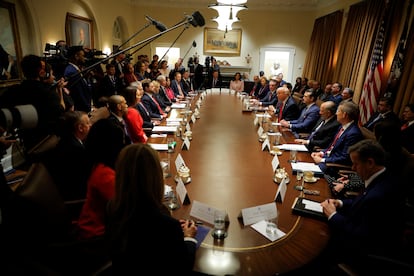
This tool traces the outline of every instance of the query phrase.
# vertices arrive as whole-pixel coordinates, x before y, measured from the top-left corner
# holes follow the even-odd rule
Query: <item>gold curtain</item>
[[[303,73],[303,77],[317,80],[324,84],[332,81],[333,73],[335,71],[337,55],[338,55],[339,43],[343,15],[343,11],[337,11],[315,20],[314,27],[310,41],[308,52],[305,61]]]
[[[414,24],[411,24],[410,32],[407,41],[407,51],[404,58],[403,65],[403,71],[402,73],[398,91],[394,105],[394,111],[401,116],[403,109],[405,105],[410,103],[414,103],[414,80],[412,74],[414,70],[414,47],[410,47],[414,42]]]
[[[393,109],[395,113],[401,116],[404,108],[406,104],[414,103],[414,79],[412,73],[414,70],[414,47],[412,47],[414,40],[414,20],[412,20],[410,26],[406,43],[406,51],[404,55],[403,62],[402,72],[400,78],[399,88],[396,96],[394,105]],[[412,17],[413,10],[404,9],[408,11],[407,12],[406,16]]]

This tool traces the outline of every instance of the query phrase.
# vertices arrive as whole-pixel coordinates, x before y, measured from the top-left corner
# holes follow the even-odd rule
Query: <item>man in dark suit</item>
[[[320,118],[313,129],[309,136],[305,139],[296,139],[295,142],[303,144],[307,147],[309,151],[313,151],[316,149],[322,149],[328,147],[335,135],[340,125],[340,124],[336,119],[335,113],[336,111],[336,105],[333,101],[328,101],[321,104],[320,109]]]
[[[154,91],[154,86],[151,81],[152,80],[145,80],[143,81],[142,82],[142,86],[144,90],[144,93],[141,100],[143,104],[149,113],[150,117],[153,119],[163,120],[162,119],[167,117],[167,113],[164,112],[161,107],[157,100],[155,99],[153,89]]]
[[[401,136],[402,146],[408,150],[411,154],[414,154],[414,104],[409,104],[405,106],[403,113],[403,117],[404,123],[401,127]]]
[[[289,89],[285,86],[277,88],[277,97],[278,99],[275,113],[278,118],[279,122],[283,119],[287,121],[294,120],[295,120],[299,117],[300,113],[299,108],[295,101],[294,100],[290,95],[291,94]]]
[[[112,95],[108,100],[108,108],[110,112],[110,114],[108,118],[108,120],[116,126],[122,129],[122,130],[124,134],[124,144],[125,146],[131,144],[131,139],[126,128],[126,126],[125,122],[123,118],[124,116],[128,111],[128,106],[124,97],[120,95]]]
[[[255,98],[254,102],[261,106],[266,107],[271,106],[275,106],[278,101],[277,92],[277,82],[274,80],[270,80],[269,83],[269,90],[266,96],[259,100],[256,100]]]
[[[171,80],[171,89],[173,90],[174,94],[177,99],[184,99],[187,94],[187,93],[183,84],[182,78],[182,74],[179,72],[175,72],[174,78],[172,79]],[[144,86],[144,90],[145,92],[145,88]]]
[[[253,78],[253,83],[254,81],[252,89],[249,91],[249,95],[253,97],[255,97],[257,94],[261,86],[261,84],[260,79],[258,75],[255,75]]]
[[[392,104],[393,106],[392,99],[389,97],[384,97],[379,100],[377,107],[377,110],[369,119],[363,126],[366,130],[373,132],[375,125],[380,122],[387,120],[390,120],[395,122],[399,122],[399,118],[398,117],[392,110]]]
[[[196,57],[194,59],[194,64],[193,68],[194,72],[190,72],[193,73],[194,87],[195,90],[198,90],[202,88],[204,84],[204,76],[203,74],[204,70],[203,65],[199,63],[199,59],[200,58]]]
[[[332,231],[331,239],[324,256],[328,257],[321,259],[326,265],[327,259],[332,260],[336,263],[343,262],[357,266],[361,265],[371,271],[371,267],[366,265],[366,258],[368,254],[382,254],[391,252],[400,236],[398,227],[394,227],[399,223],[401,211],[398,203],[394,201],[399,197],[394,196],[397,192],[393,183],[392,178],[385,166],[385,153],[381,146],[375,141],[370,139],[366,139],[355,144],[348,149],[353,165],[353,168],[359,176],[365,183],[365,191],[356,198],[340,200],[336,199],[330,199],[326,200],[321,203],[324,213],[328,219],[328,223]]]
[[[208,82],[207,88],[221,88],[222,86],[222,80],[220,74],[221,73],[217,70],[214,70],[212,73],[210,78]]]
[[[327,163],[333,163],[343,165],[351,165],[351,161],[348,152],[349,147],[363,139],[363,137],[358,125],[359,110],[357,105],[351,102],[341,102],[336,111],[337,120],[341,125],[336,134],[333,140],[328,147],[321,151],[312,153],[311,155],[315,163],[318,164],[323,173],[336,177],[337,175],[337,169],[327,166]]]
[[[292,132],[294,132],[296,137],[299,137],[298,133],[310,133],[314,127],[318,120],[320,116],[320,108],[315,104],[316,100],[316,96],[313,90],[309,90],[305,92],[305,93],[302,99],[304,104],[305,104],[305,108],[302,109],[301,114],[298,119],[289,121],[283,120],[280,122],[282,126],[291,129]]]

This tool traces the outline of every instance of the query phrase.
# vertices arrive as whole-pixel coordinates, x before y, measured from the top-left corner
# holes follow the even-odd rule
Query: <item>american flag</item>
[[[365,124],[376,110],[377,108],[377,100],[379,97],[381,86],[381,80],[383,72],[383,54],[384,38],[385,30],[384,25],[384,20],[382,20],[379,30],[377,34],[373,52],[368,71],[366,76],[360,101],[360,115],[359,120],[361,125]]]

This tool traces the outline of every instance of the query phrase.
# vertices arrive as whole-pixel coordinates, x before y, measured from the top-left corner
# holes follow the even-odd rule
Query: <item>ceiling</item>
[[[316,10],[331,5],[341,0],[247,0],[246,6],[252,10],[298,10]],[[159,6],[166,7],[182,7],[198,9],[208,7],[209,4],[214,4],[218,2],[215,0],[129,0],[130,3],[141,7]]]

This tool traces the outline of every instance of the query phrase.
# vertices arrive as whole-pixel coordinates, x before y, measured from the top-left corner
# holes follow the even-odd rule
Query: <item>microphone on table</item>
[[[167,27],[165,25],[158,21],[154,19],[147,15],[145,15],[146,19],[152,23],[160,32],[166,31],[167,29]]]

